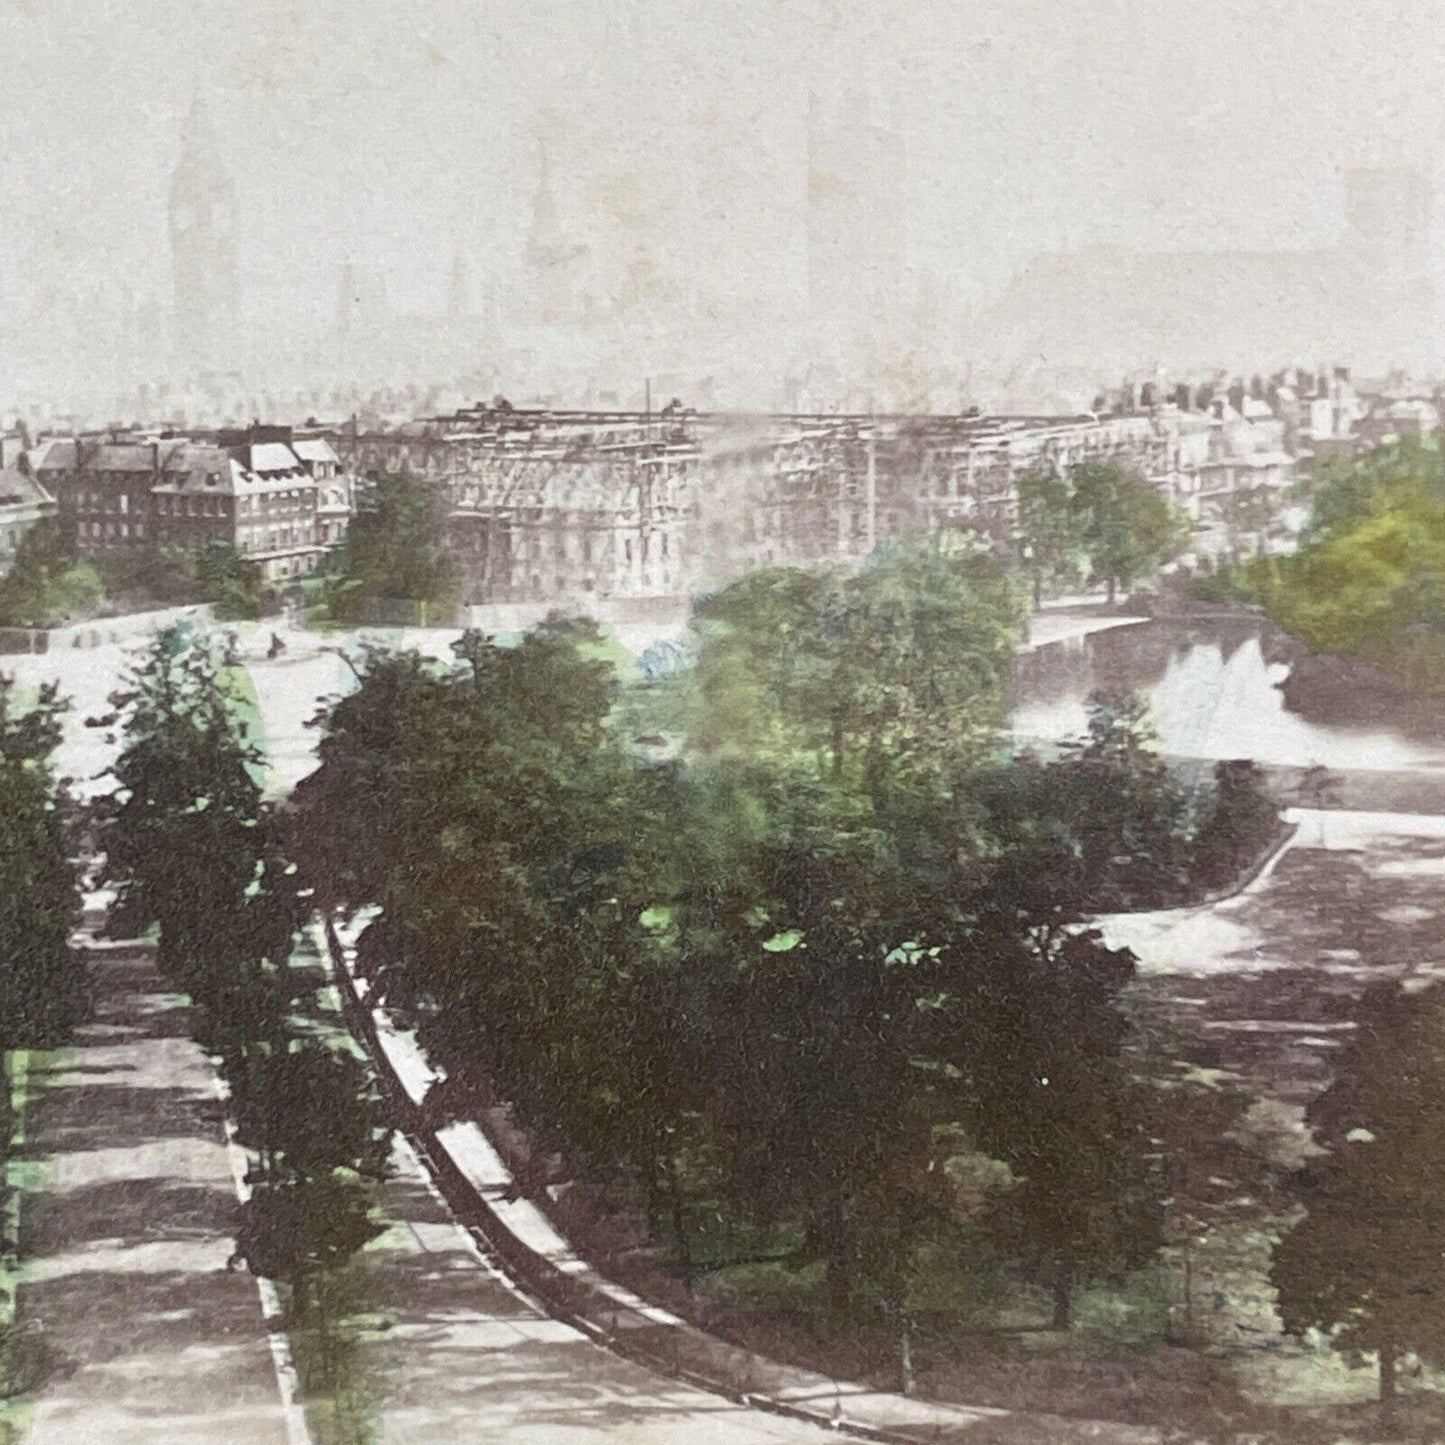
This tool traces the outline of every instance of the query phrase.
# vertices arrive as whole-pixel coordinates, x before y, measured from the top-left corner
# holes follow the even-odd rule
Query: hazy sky
[[[715,175],[721,235],[679,241],[688,265],[717,267],[728,281],[779,266],[801,204],[806,93],[865,88],[905,135],[907,220],[913,253],[967,295],[990,290],[1035,251],[1119,240],[1148,247],[1285,246],[1328,241],[1340,228],[1338,169],[1358,161],[1415,163],[1434,176],[1445,153],[1445,18],[1432,0],[870,0],[511,0],[307,0],[0,0],[0,57],[4,58],[0,304],[10,325],[39,295],[125,287],[170,304],[164,194],[193,92],[207,93],[241,200],[243,282],[260,308],[290,306],[329,320],[339,264],[349,258],[383,268],[394,304],[436,310],[454,250],[466,254],[479,278],[516,266],[534,185],[538,125],[554,136],[560,200],[575,212],[597,204],[664,215],[696,193],[679,181],[701,167]]]

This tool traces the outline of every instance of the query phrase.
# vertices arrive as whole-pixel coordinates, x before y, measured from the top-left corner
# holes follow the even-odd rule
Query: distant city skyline
[[[126,333],[109,347],[117,373],[159,380],[174,359],[173,249],[167,202],[193,98],[206,96],[234,194],[241,357],[261,338],[284,353],[334,333],[345,266],[396,316],[442,316],[462,266],[477,315],[506,314],[527,291],[540,143],[547,145],[559,222],[586,250],[592,290],[655,299],[671,317],[660,340],[645,329],[646,305],[619,306],[595,362],[558,337],[555,362],[635,372],[655,348],[658,371],[714,361],[677,319],[703,315],[730,329],[726,360],[753,361],[775,386],[789,364],[827,359],[831,343],[870,340],[846,299],[886,297],[898,351],[986,370],[1002,361],[966,321],[1041,255],[1104,246],[1173,251],[1328,249],[1344,232],[1343,171],[1362,164],[1412,167],[1437,183],[1445,150],[1445,110],[1424,78],[1445,66],[1445,41],[1428,4],[1391,0],[1348,14],[1297,3],[1175,5],[1114,0],[1084,10],[1043,0],[886,1],[855,11],[827,0],[704,6],[696,0],[473,5],[220,0],[200,11],[172,0],[149,0],[143,16],[91,0],[15,0],[0,12],[11,82],[0,102],[8,144],[0,169],[9,222],[0,235],[0,357],[15,389],[81,387],[96,377],[95,333]],[[833,117],[862,96],[880,147],[838,146],[827,167],[836,180],[864,183],[853,205],[817,187],[817,112]],[[398,338],[377,373],[414,366],[417,338]],[[885,287],[854,284],[849,265],[875,273],[897,262]],[[1440,270],[1439,214],[1423,251],[1431,272]],[[798,343],[790,322],[823,319]],[[818,240],[819,207],[839,234]]]

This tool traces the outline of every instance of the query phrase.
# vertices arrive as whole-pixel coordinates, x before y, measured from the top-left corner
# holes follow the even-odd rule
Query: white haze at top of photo
[[[1434,177],[1445,149],[1445,26],[1430,0],[1373,0],[1369,5],[1183,0],[886,0],[848,5],[820,0],[537,0],[526,4],[431,0],[0,0],[0,49],[7,75],[1,99],[0,353],[23,331],[32,350],[43,338],[48,298],[116,293],[170,307],[166,193],[192,97],[206,95],[240,204],[239,261],[248,322],[301,339],[330,324],[340,266],[349,260],[381,272],[397,312],[439,312],[453,255],[464,255],[480,285],[517,274],[536,184],[539,140],[548,143],[560,206],[641,228],[700,283],[784,304],[799,282],[809,92],[827,106],[858,90],[904,141],[907,168],[900,183],[909,256],[966,302],[993,295],[1033,253],[1105,243],[1159,249],[1327,246],[1341,228],[1340,169],[1354,163],[1412,164]],[[699,211],[697,175],[717,201]]]

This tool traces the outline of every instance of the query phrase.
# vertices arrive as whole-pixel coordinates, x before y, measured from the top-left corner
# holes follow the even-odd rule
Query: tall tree
[[[648,1034],[650,999],[669,982],[642,916],[657,898],[646,884],[669,848],[665,778],[635,769],[605,733],[615,685],[594,629],[582,624],[550,624],[531,631],[516,648],[501,647],[474,633],[462,637],[453,667],[376,653],[364,665],[361,688],[329,710],[318,771],[297,790],[293,828],[308,877],[326,903],[382,908],[359,940],[359,960],[388,1002],[417,1011],[428,1046],[458,1070],[480,1058],[526,1117],[601,1169],[648,1166],[644,1155],[683,1106],[682,1074],[670,1071],[665,1041]],[[654,1054],[630,1046],[641,1035],[658,1045]]]
[[[1445,988],[1437,984],[1416,993],[1389,983],[1372,989],[1361,1002],[1354,1031],[1341,1055],[1337,1080],[1309,1106],[1306,1117],[1326,1155],[1311,1162],[1295,1182],[1307,1216],[1276,1246],[1271,1274],[1283,1323],[1293,1333],[1312,1327],[1327,1333],[1336,1349],[1377,1354],[1380,1399],[1387,1412],[1395,1407],[1398,1357],[1408,1349],[1434,1361],[1445,1360],[1445,1063]]]
[[[1093,912],[1166,905],[1186,887],[1193,853],[1187,795],[1158,753],[1142,701],[1135,696],[1100,693],[1092,698],[1087,733],[1062,745],[1060,756],[1046,763],[1027,755],[980,775],[968,798],[976,811],[971,835],[962,840],[971,862],[970,887],[993,906],[1009,906],[1025,919],[1051,918],[1072,923]]]
[[[158,964],[164,972],[205,1006],[217,998],[222,981],[235,965],[228,953],[264,870],[265,842],[258,775],[262,761],[235,718],[225,675],[226,659],[217,643],[184,625],[162,633],[112,703],[122,718],[124,746],[112,769],[117,786],[103,813],[100,842],[105,855],[103,874],[117,889],[110,922],[115,930],[138,934],[159,925]]]
[[[1230,882],[1259,857],[1266,843],[1273,838],[1279,823],[1279,806],[1260,767],[1250,760],[1222,760],[1215,765],[1213,791],[1191,844],[1191,870],[1200,880],[1214,887]]]
[[[1109,948],[1096,933],[1038,927],[1022,934],[1010,922],[994,930],[988,981],[975,1005],[983,1029],[972,1064],[978,1090],[977,1138],[984,1151],[1009,1165],[1015,1184],[995,1199],[986,1223],[998,1245],[1053,1296],[1053,1328],[1069,1328],[1073,1287],[1092,1280],[1115,1280],[1152,1259],[1163,1241],[1165,1187],[1159,1150],[1148,1134],[1145,1101],[1121,1054],[1127,1027],[1116,997],[1133,972],[1133,955]]]
[[[1158,487],[1137,473],[1110,462],[1085,462],[1070,468],[1069,479],[1080,538],[1094,577],[1106,583],[1109,603],[1113,603],[1118,588],[1127,588],[1182,552],[1188,536],[1187,518],[1163,495]]]
[[[889,549],[857,575],[782,569],[753,573],[698,605],[704,638],[699,660],[699,684],[704,715],[697,742],[711,757],[787,763],[803,761],[839,781],[879,785],[887,779],[952,778],[989,754],[1004,713],[1004,697],[1021,620],[1020,600],[1000,564],[983,553],[955,554],[931,546]]]
[[[456,601],[460,592],[457,574],[446,551],[447,499],[443,490],[406,472],[376,474],[369,478],[368,504],[361,510],[348,529],[343,576],[329,590],[329,602],[334,615],[341,620],[356,620],[371,601],[382,599],[419,604],[424,619],[447,611]]]
[[[9,569],[0,579],[0,625],[26,627],[51,625],[92,611],[103,595],[102,582],[93,567],[79,560],[63,546],[59,523],[48,519],[37,524],[21,540]]]
[[[68,944],[77,909],[77,881],[69,855],[63,821],[64,794],[54,775],[51,760],[61,738],[61,719],[68,706],[48,684],[30,707],[20,707],[13,678],[0,673],[0,870],[0,1050],[56,1044],[78,1017],[85,999],[84,969]]]
[[[1040,608],[1045,585],[1053,582],[1069,568],[1075,553],[1081,549],[1082,537],[1069,482],[1055,469],[1033,469],[1020,476],[1016,484],[1017,504],[1014,533],[1020,561],[1031,580],[1034,609]]]
[[[292,1282],[302,1311],[314,1272],[342,1260],[379,1231],[371,1216],[370,1183],[384,1176],[388,1133],[362,1065],[300,1037],[294,1011],[308,991],[290,968],[291,946],[308,909],[295,867],[286,856],[257,784],[261,761],[237,717],[223,649],[212,639],[184,625],[162,633],[113,703],[122,719],[124,746],[113,768],[117,789],[102,812],[103,874],[117,887],[111,927],[132,933],[158,926],[157,965],[192,999],[195,1036],[214,1055],[231,1088],[242,1141],[256,1152],[255,1189],[241,1217],[237,1252],[258,1272]]]
[[[319,1273],[337,1266],[384,1230],[373,1214],[374,1188],[386,1176],[391,1135],[370,1073],[357,1057],[335,1051],[317,1039],[281,1040],[265,1051],[251,1054],[236,1085],[237,1139],[257,1154],[258,1164],[252,1172],[253,1191],[242,1212],[236,1250],[253,1271],[291,1284],[296,1316],[307,1316]]]

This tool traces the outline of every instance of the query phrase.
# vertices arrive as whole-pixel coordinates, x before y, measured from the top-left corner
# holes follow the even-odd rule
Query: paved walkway
[[[552,1320],[493,1270],[429,1188],[423,1171],[406,1145],[398,1145],[386,1201],[393,1227],[366,1257],[372,1306],[390,1320],[389,1329],[368,1335],[357,1366],[367,1377],[351,1386],[373,1398],[373,1439],[381,1442],[504,1442],[508,1445],[733,1445],[759,1445],[763,1442],[820,1442],[836,1436],[811,1425],[772,1416],[666,1379],[609,1352],[569,1325]]]
[[[285,1445],[286,1423],[255,1281],[247,1273],[226,1273],[236,1199],[210,1063],[188,1036],[186,1009],[164,991],[146,954],[133,950],[107,950],[95,957],[95,1015],[66,1050],[33,1056],[26,1150],[38,1179],[22,1206],[19,1318],[37,1341],[41,1364],[28,1438],[35,1445],[130,1445],[139,1441],[175,1445]]]

